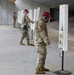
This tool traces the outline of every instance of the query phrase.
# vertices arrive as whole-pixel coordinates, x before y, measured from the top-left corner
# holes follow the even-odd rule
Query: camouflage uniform
[[[15,14],[13,16],[13,24],[14,26],[12,27],[15,27],[17,18]]]
[[[47,27],[45,21],[41,18],[38,22],[37,20],[35,27],[35,32],[34,30],[35,34],[35,44],[37,51],[38,55],[37,64],[37,68],[44,67],[45,63],[45,61],[47,53],[46,47],[46,43],[49,42],[47,30]]]
[[[29,26],[28,23],[33,23],[33,21],[31,21],[27,15],[28,14],[25,14],[22,20],[23,29],[22,30],[22,35],[20,43],[22,43],[25,37],[26,37],[27,45],[29,45],[29,37],[28,30]]]

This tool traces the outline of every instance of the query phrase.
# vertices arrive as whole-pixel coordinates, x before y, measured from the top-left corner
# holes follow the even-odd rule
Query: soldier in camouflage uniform
[[[31,21],[27,15],[28,14],[28,10],[26,8],[24,11],[24,16],[22,20],[22,26],[23,24],[22,31],[22,35],[20,43],[20,45],[26,45],[22,43],[24,42],[23,41],[26,36],[27,45],[30,45],[29,41],[29,37],[28,30],[29,26],[28,23],[33,23],[35,22]]]
[[[48,38],[47,28],[46,24],[49,20],[50,18],[51,20],[51,17],[49,13],[47,12],[43,12],[42,14],[42,18],[36,22],[35,29],[34,28],[35,40],[35,45],[37,50],[38,56],[36,70],[36,74],[45,74],[45,71],[49,71],[49,69],[47,69],[44,67],[45,63],[46,56],[47,54],[46,45],[50,45],[50,42]]]
[[[17,12],[14,12],[13,19],[13,24],[14,26],[13,27],[15,28],[17,18],[16,13]]]

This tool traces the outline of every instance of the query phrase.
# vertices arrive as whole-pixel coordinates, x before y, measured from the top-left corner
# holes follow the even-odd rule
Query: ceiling
[[[74,0],[34,0],[32,1],[36,1],[49,6],[52,8],[58,8],[59,5],[64,4],[69,4],[69,9],[70,11],[74,11]],[[7,1],[13,2],[17,1],[15,0],[9,0]]]
[[[7,1],[13,2],[17,1],[15,0],[9,0]]]
[[[34,0],[32,1],[36,1],[49,6],[53,8],[58,8],[59,5],[64,4],[69,4],[69,7],[70,11],[74,11],[74,0]]]
[[[71,4],[72,3],[73,5],[74,1],[74,0],[33,0],[41,3],[51,6],[53,6],[63,4]]]

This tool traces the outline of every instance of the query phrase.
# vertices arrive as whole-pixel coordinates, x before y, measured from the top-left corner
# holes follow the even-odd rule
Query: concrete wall
[[[13,22],[12,18],[14,11],[16,11],[16,7],[14,3],[9,2],[6,0],[0,0],[0,25],[12,25],[13,23]]]

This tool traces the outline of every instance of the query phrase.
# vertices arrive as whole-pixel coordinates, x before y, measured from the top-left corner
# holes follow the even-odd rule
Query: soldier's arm
[[[41,21],[38,26],[40,36],[41,36],[46,44],[49,42],[47,29],[46,25],[44,25]]]
[[[13,18],[14,20],[14,16],[13,14]]]
[[[24,24],[24,17],[22,17],[22,24]]]
[[[26,21],[27,19],[28,23],[34,23],[32,20],[31,21],[27,15],[26,17]]]

